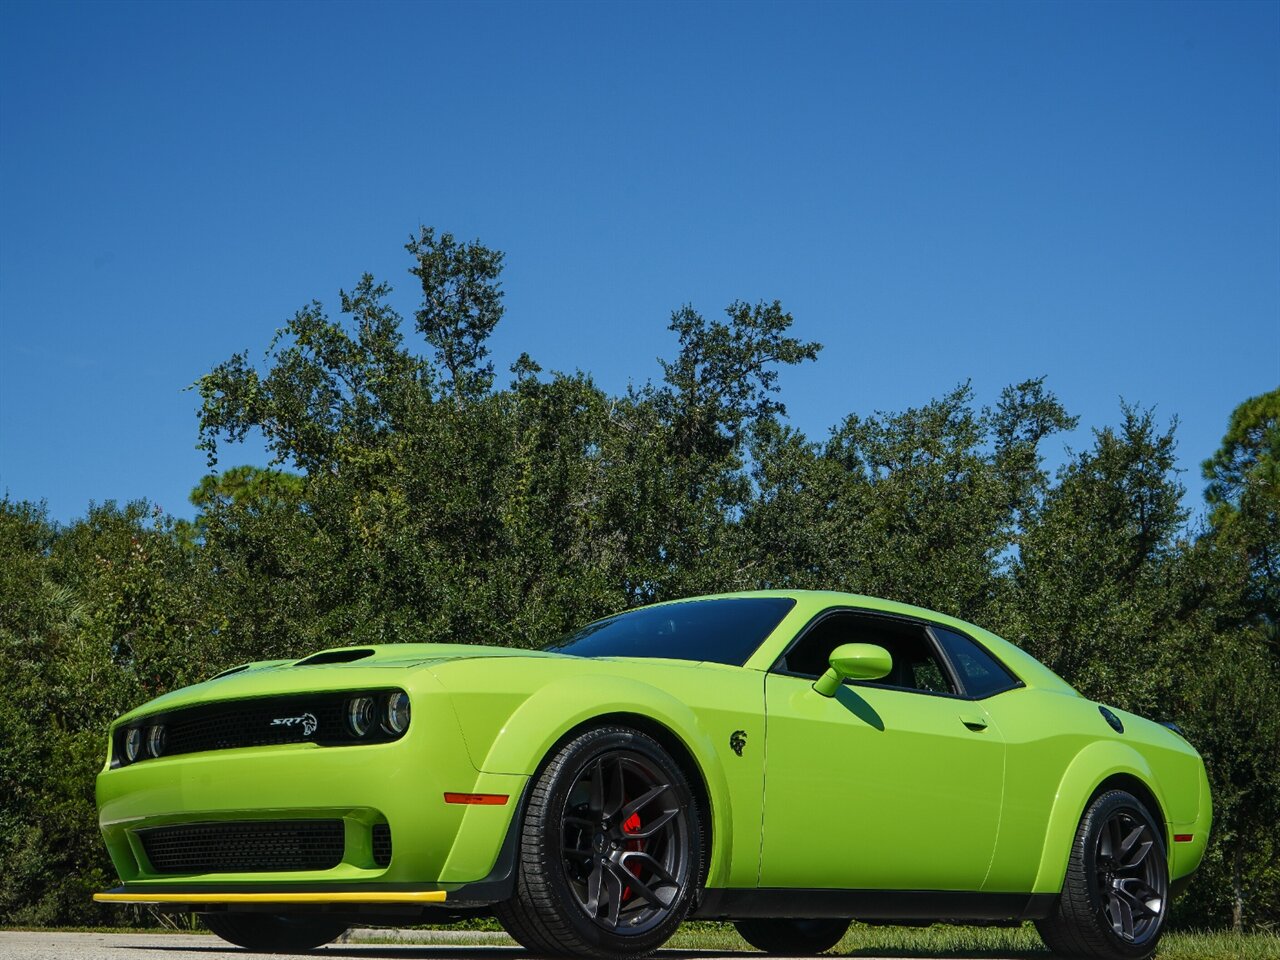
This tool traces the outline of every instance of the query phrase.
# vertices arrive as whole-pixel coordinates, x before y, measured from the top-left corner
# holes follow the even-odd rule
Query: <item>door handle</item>
[[[960,717],[961,722],[969,729],[976,732],[984,731],[988,726],[988,721],[983,717],[973,714],[962,714]]]

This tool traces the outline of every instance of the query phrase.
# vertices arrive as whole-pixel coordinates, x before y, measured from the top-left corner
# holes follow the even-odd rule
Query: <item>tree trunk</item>
[[[1242,932],[1243,928],[1244,896],[1242,877],[1241,852],[1238,843],[1232,860],[1233,864],[1231,877],[1232,887],[1232,930],[1238,933]]]

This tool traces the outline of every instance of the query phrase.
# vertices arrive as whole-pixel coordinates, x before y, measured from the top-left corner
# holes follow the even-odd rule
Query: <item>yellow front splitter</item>
[[[184,904],[238,904],[242,903],[263,904],[335,904],[348,903],[371,904],[411,904],[444,902],[447,895],[445,891],[414,891],[392,892],[358,891],[335,891],[331,892],[287,892],[163,893],[128,893],[108,892],[94,894],[93,900],[103,903],[155,904],[177,903]]]

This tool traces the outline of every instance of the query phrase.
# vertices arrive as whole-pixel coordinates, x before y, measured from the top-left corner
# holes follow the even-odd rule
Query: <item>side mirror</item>
[[[883,678],[892,670],[892,657],[886,649],[878,645],[862,643],[852,643],[839,646],[830,654],[830,668],[812,686],[822,696],[832,697],[845,679],[872,680]]]

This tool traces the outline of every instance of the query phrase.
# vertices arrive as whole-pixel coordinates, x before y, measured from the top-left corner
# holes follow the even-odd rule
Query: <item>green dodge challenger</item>
[[[254,950],[303,950],[329,942],[351,925],[443,922],[492,913],[521,944],[538,954],[603,958],[641,957],[661,946],[685,918],[731,919],[748,942],[769,952],[816,953],[835,945],[851,921],[1035,922],[1047,944],[1060,954],[1134,960],[1153,954],[1170,905],[1202,861],[1212,804],[1201,757],[1174,729],[1088,700],[1019,648],[969,623],[908,605],[848,593],[773,591],[698,598],[637,609],[592,623],[543,651],[435,643],[335,648],[299,660],[251,663],[158,698],[115,721],[97,788],[101,830],[123,884],[96,899],[196,912],[225,940]]]

